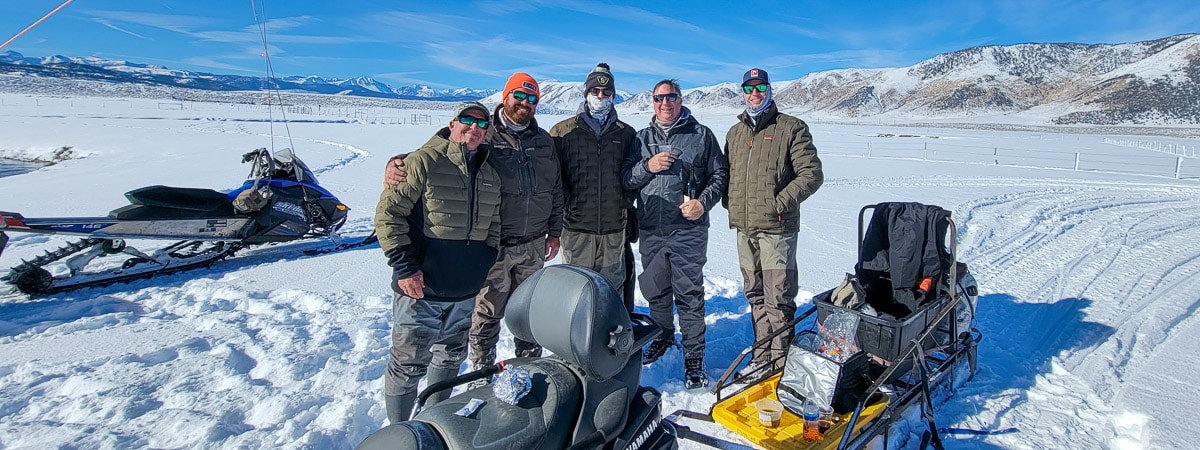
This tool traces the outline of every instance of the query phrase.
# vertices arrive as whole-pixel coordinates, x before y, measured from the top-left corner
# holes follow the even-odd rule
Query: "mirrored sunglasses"
[[[752,93],[756,88],[760,92],[766,92],[770,85],[763,83],[765,84],[752,85],[742,86],[744,93],[748,95]]]
[[[477,126],[481,129],[487,129],[489,125],[489,121],[486,119],[480,119],[475,117],[469,116],[461,116],[456,119],[460,123],[469,126],[473,124]]]
[[[516,100],[521,101],[526,101],[532,105],[536,105],[538,102],[538,96],[533,94],[528,94],[524,92],[513,90],[512,95]]]
[[[664,99],[670,102],[675,102],[680,99],[680,95],[676,93],[670,93],[668,94],[659,94],[653,95],[653,101],[656,103],[661,103]]]

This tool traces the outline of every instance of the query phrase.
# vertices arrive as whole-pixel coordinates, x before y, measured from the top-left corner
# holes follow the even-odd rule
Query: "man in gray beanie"
[[[565,196],[564,225],[561,240],[564,263],[588,267],[598,272],[619,292],[624,292],[626,308],[632,313],[633,299],[631,278],[632,252],[628,242],[634,237],[626,232],[635,191],[626,191],[622,185],[621,170],[625,155],[636,148],[635,129],[617,118],[617,111],[613,108],[615,96],[615,81],[607,63],[600,63],[586,75],[584,98],[577,115],[557,124],[550,130],[562,167],[562,184]]]
[[[725,148],[730,166],[728,193],[726,199],[730,227],[736,229],[739,263],[744,280],[744,292],[750,306],[756,341],[786,326],[793,319],[797,309],[794,300],[798,292],[798,278],[796,257],[800,215],[800,204],[816,192],[823,182],[822,167],[807,124],[798,118],[780,112],[773,100],[768,72],[755,67],[744,74],[741,86],[747,107],[727,133]],[[751,364],[743,373],[752,373],[761,368],[780,368],[794,332],[790,330],[774,338],[768,347],[755,350]]]

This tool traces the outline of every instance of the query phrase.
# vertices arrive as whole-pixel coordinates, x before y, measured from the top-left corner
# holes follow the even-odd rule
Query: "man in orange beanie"
[[[497,260],[489,272],[483,289],[477,297],[469,338],[469,359],[472,369],[478,369],[495,363],[501,320],[512,290],[558,254],[563,223],[563,192],[559,172],[559,160],[550,135],[539,127],[534,117],[540,93],[539,85],[529,74],[518,72],[509,78],[504,88],[501,101],[492,114],[493,126],[489,128],[486,140],[492,147],[488,161],[499,173],[502,187],[501,208],[501,245]],[[533,343],[514,338],[515,356],[522,357],[540,356],[541,348]],[[388,165],[384,184],[396,184],[403,180],[402,155]]]

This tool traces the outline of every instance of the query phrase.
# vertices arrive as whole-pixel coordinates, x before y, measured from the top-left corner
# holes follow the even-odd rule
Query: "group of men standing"
[[[393,330],[384,387],[388,420],[394,423],[409,418],[422,376],[431,384],[454,377],[466,358],[474,370],[494,364],[502,316],[513,289],[562,251],[564,262],[599,272],[623,297],[626,309],[633,312],[632,243],[639,242],[643,270],[637,284],[650,306],[650,317],[664,332],[644,350],[644,364],[651,364],[676,345],[673,308],[678,308],[687,388],[706,387],[703,267],[707,259],[708,211],[722,202],[729,211],[730,226],[737,229],[739,258],[757,339],[783,327],[794,315],[797,290],[796,251],[800,203],[815,192],[824,179],[807,124],[776,109],[766,71],[751,68],[742,78],[746,109],[726,137],[725,146],[683,106],[681,87],[673,80],[659,81],[652,92],[654,118],[640,132],[616,117],[614,79],[609,66],[601,62],[587,76],[578,113],[544,131],[533,117],[542,92],[529,74],[516,73],[506,82],[501,103],[491,112],[477,102],[460,103],[451,122],[417,151],[388,160],[384,190],[375,214],[376,231],[393,272]],[[791,333],[785,333],[753,356],[752,366],[765,366],[785,354]],[[539,356],[542,350],[534,343],[515,340],[516,357]]]

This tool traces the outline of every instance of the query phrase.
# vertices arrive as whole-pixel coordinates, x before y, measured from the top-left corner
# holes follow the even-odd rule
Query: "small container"
[[[764,398],[754,403],[756,407],[760,421],[764,426],[773,428],[779,426],[782,417],[783,407],[782,403],[774,399],[768,398]]]
[[[819,429],[822,434],[826,432],[834,423],[834,411],[832,407],[826,406],[819,408]]]
[[[819,442],[823,440],[823,436],[820,429],[820,409],[819,405],[810,399],[805,404],[803,409],[804,427],[803,437],[805,441],[814,442]]]

